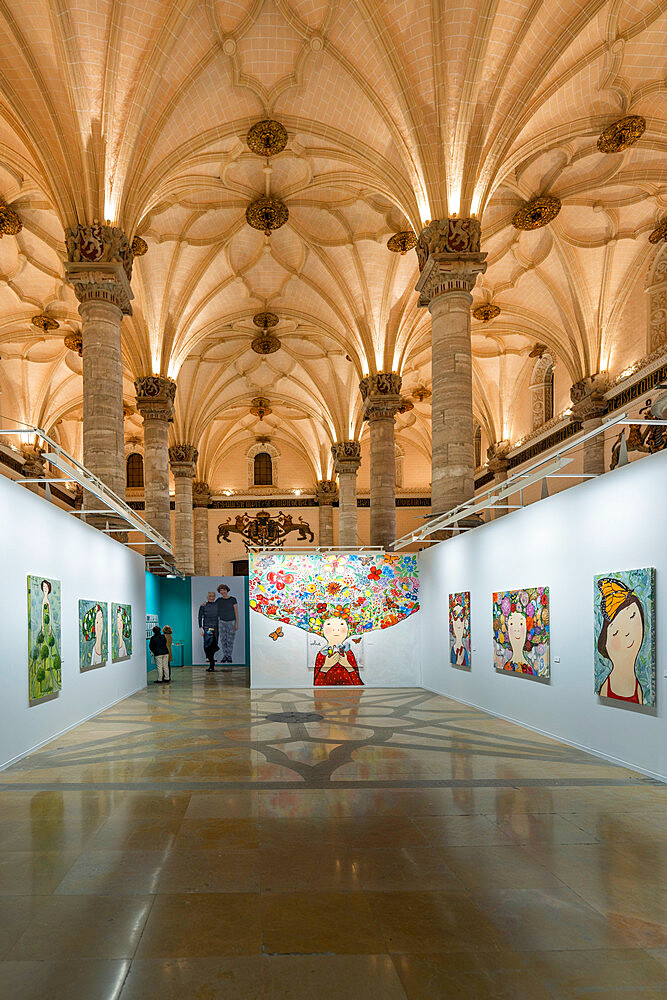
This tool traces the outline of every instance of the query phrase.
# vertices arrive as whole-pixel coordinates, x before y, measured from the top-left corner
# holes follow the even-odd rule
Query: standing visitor
[[[153,626],[153,635],[149,642],[149,647],[151,652],[155,657],[158,677],[153,683],[170,683],[169,655],[166,637],[162,633],[159,626]]]
[[[231,595],[227,585],[221,584],[217,589],[219,596],[216,602],[218,610],[220,640],[223,654],[221,663],[226,664],[233,664],[233,650],[235,637],[238,630],[238,606],[236,598]]]

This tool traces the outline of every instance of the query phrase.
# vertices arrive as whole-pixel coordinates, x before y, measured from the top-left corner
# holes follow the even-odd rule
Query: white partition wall
[[[0,582],[0,671],[3,689],[0,704],[0,767],[7,764],[146,685],[145,646],[145,586],[143,557],[15,483],[0,475],[0,550],[3,555]],[[61,583],[61,637],[62,689],[55,695],[30,705],[28,692],[27,575],[58,579]],[[128,659],[112,663],[110,648],[108,664],[79,672],[79,598],[108,604],[110,614],[112,602],[132,606],[132,653]]]
[[[663,779],[667,776],[667,655],[667,451],[648,457],[432,547],[419,555],[423,686],[516,722]],[[656,568],[657,676],[657,701],[655,709],[601,699],[594,691],[593,575],[598,574],[651,566]],[[541,586],[549,587],[551,674],[549,683],[494,671],[492,605],[494,592]],[[471,670],[456,669],[449,664],[448,594],[460,591],[471,592]]]

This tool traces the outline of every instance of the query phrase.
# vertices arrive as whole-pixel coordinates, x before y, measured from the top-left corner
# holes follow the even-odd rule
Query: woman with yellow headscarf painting
[[[596,691],[602,697],[617,701],[651,706],[655,704],[654,610],[653,589],[654,569],[642,569],[596,577]]]

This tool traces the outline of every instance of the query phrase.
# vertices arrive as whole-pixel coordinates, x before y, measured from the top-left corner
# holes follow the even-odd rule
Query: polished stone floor
[[[519,727],[418,689],[251,692],[241,687],[244,678],[196,669],[175,670],[173,683],[138,693],[0,774],[0,999],[5,1000],[257,1000],[433,1000],[453,998],[665,1000],[667,933],[665,926],[665,787]],[[307,722],[301,712],[323,716]]]

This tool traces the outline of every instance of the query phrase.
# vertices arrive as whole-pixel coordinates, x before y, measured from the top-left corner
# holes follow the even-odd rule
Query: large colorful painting
[[[470,669],[471,663],[470,599],[470,592],[462,592],[449,595],[449,629],[450,651],[450,662],[453,666],[464,669]]]
[[[29,701],[35,702],[59,692],[62,685],[61,658],[61,581],[35,576],[28,576],[28,619]]]
[[[493,594],[494,662],[496,670],[546,679],[550,676],[549,592],[547,587],[538,587]]]
[[[81,671],[107,663],[108,657],[108,604],[86,600],[79,600],[79,666]]]
[[[651,567],[596,576],[594,587],[595,623],[595,690],[602,697],[612,700],[655,707],[656,701],[655,611],[655,570]]]
[[[362,686],[363,682],[360,665],[355,654],[363,636],[377,629],[389,629],[419,610],[417,568],[415,555],[376,555],[323,553],[316,556],[277,553],[251,554],[249,589],[250,609],[273,620],[270,638],[278,642],[283,634],[282,622],[320,637],[322,642],[313,664],[313,682],[315,686]]]
[[[111,620],[111,645],[113,662],[128,659],[132,653],[132,612],[131,605],[112,603]]]

